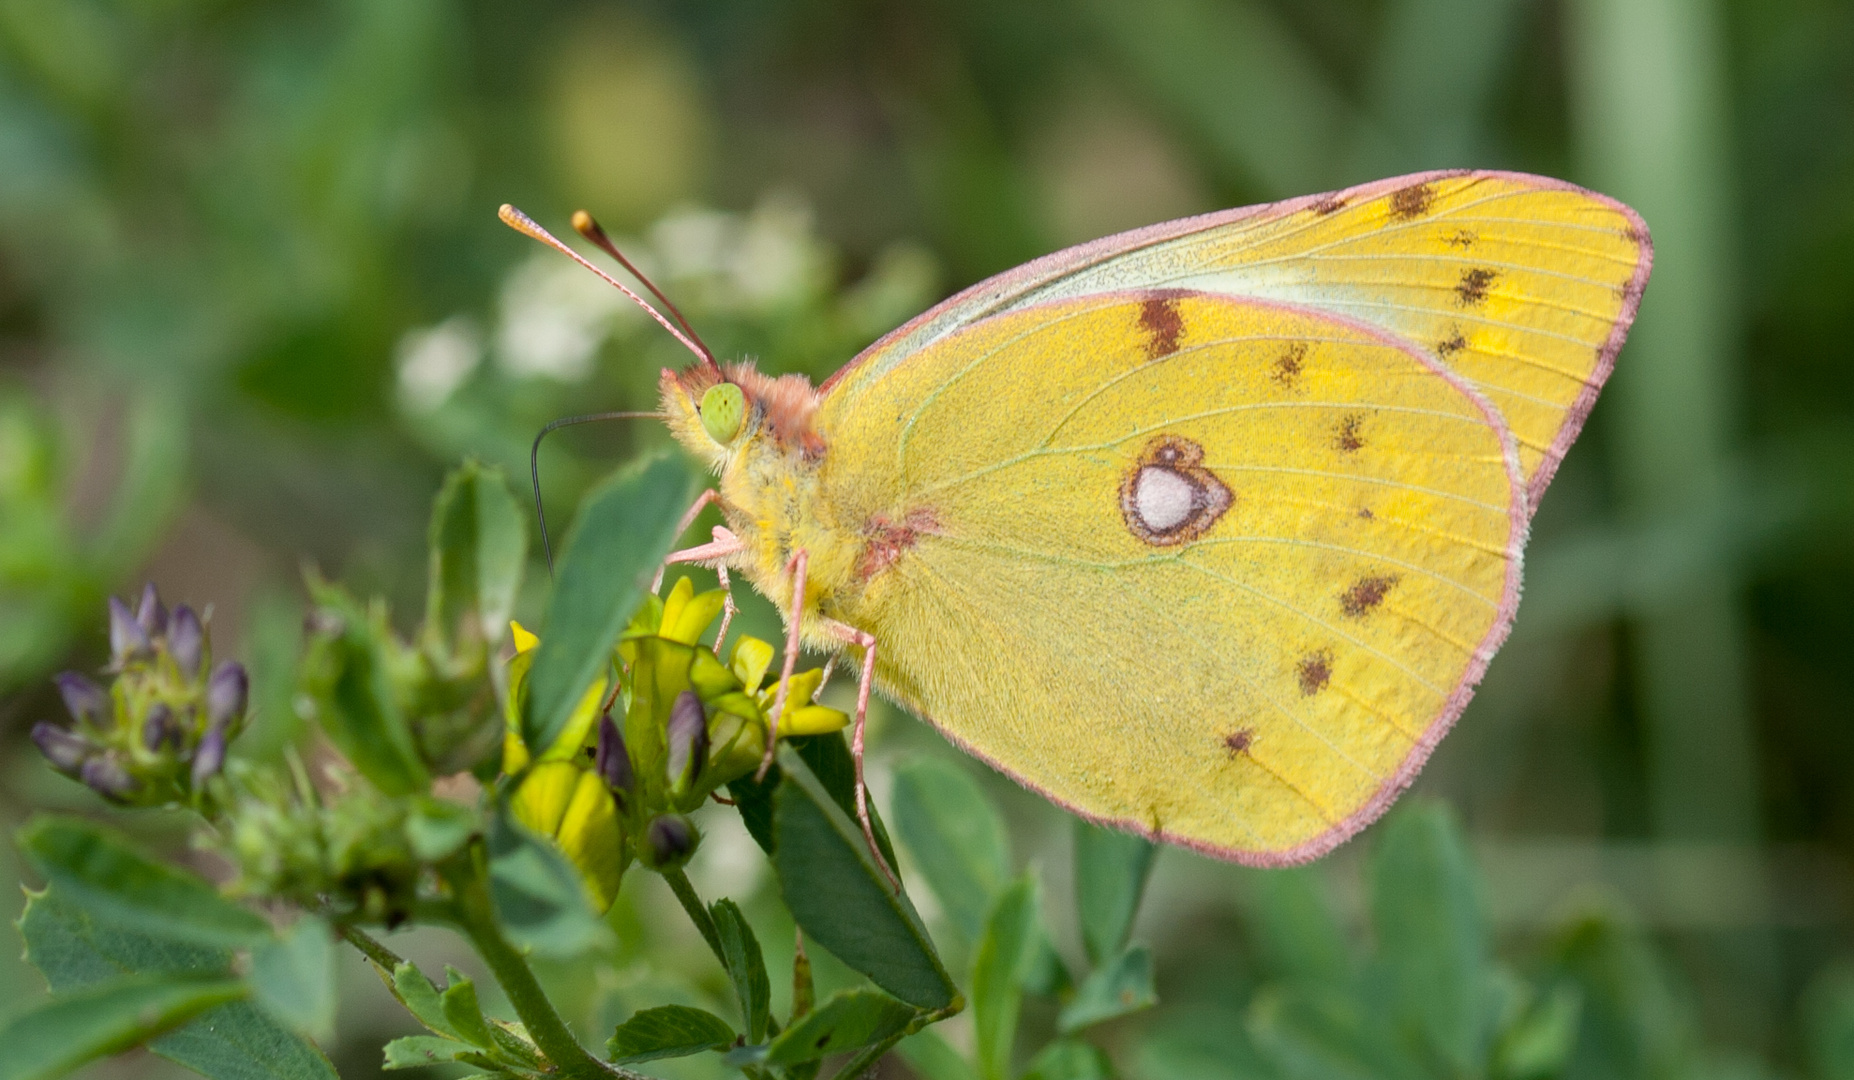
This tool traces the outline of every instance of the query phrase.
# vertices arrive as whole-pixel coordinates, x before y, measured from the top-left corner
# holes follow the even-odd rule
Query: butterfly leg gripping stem
[[[778,727],[786,702],[789,682],[793,674],[800,646],[800,630],[808,567],[808,552],[801,548],[794,553],[786,567],[793,580],[792,611],[788,621],[788,631],[780,681],[776,690],[774,702],[769,714],[766,746],[763,758],[755,775],[756,782],[762,780],[773,763],[777,744]]]
[[[711,503],[719,501],[719,493],[714,488],[704,490],[680,519],[676,531],[676,536],[680,537],[693,523],[699,514]],[[680,552],[672,553],[659,568],[651,584],[651,593],[659,591],[667,567],[674,562],[699,561],[695,559],[680,559],[676,556],[703,549],[695,548]],[[717,535],[715,539],[719,541],[721,536]]]
[[[854,787],[856,812],[870,850],[897,895],[901,890],[898,879],[884,857],[873,833],[864,778],[864,737],[867,710],[872,687],[877,644],[874,635],[833,620],[822,620],[822,628],[838,639],[863,650],[863,656],[851,742],[855,776]]]

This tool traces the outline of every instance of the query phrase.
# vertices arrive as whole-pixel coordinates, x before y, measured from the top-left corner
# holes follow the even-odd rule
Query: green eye
[[[739,433],[744,419],[745,407],[744,394],[738,385],[731,383],[719,383],[704,392],[699,409],[704,428],[708,435],[720,444],[730,443]]]

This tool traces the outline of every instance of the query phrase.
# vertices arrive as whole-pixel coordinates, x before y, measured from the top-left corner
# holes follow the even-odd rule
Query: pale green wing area
[[[1382,181],[1346,191],[1153,226],[1061,252],[975,286],[873,346],[841,379],[844,391],[908,362],[911,353],[981,319],[1043,303],[1130,290],[1183,289],[1284,302],[1337,314],[1387,331],[1456,371],[1496,407],[1514,434],[1533,506],[1580,427],[1611,369],[1646,282],[1651,254],[1645,226],[1627,206],[1561,182],[1511,173],[1434,173]]]
[[[996,317],[952,334],[849,396],[826,398],[819,425],[829,448],[825,488],[841,522],[911,522],[919,537],[859,592],[832,598],[830,614],[876,635],[880,683],[974,753],[1075,810],[1230,858],[1265,863],[1311,858],[1362,825],[1403,785],[1460,709],[1512,617],[1525,513],[1514,448],[1486,404],[1416,353],[1374,332],[1308,311],[1201,296],[1083,298]]]

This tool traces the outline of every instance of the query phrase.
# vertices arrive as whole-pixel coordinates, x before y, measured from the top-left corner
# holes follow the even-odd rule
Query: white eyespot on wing
[[[1136,485],[1135,500],[1138,514],[1149,529],[1158,532],[1170,532],[1184,523],[1195,512],[1196,488],[1189,481],[1172,470],[1159,466],[1147,466],[1141,470]]]

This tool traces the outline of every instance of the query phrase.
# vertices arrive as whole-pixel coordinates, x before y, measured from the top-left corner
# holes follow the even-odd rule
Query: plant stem
[[[337,925],[337,932],[375,965],[390,976],[404,960],[378,941],[357,927],[350,925]]]
[[[721,942],[718,929],[708,909],[704,906],[681,867],[660,872],[721,964],[724,971],[730,971],[729,963]]]
[[[504,937],[497,922],[487,880],[485,854],[480,841],[445,867],[445,876],[456,898],[450,915],[491,970],[537,1047],[563,1076],[583,1080],[607,1080],[615,1076],[638,1076],[601,1062],[583,1048],[556,1011],[520,952]]]

